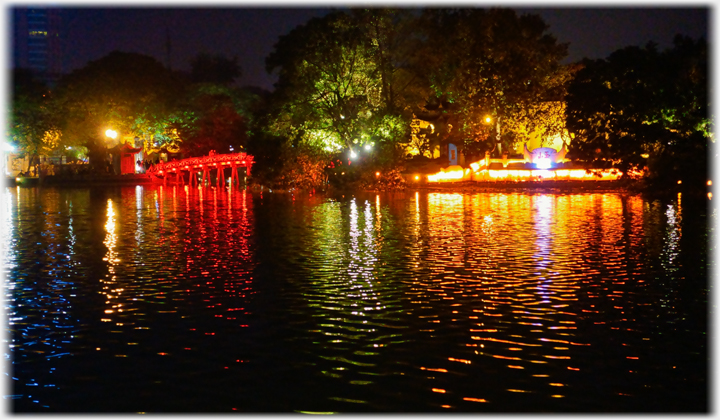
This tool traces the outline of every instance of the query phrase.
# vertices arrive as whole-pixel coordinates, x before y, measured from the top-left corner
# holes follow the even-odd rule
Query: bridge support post
[[[231,165],[231,185],[234,186],[239,184],[238,176],[237,171],[237,167],[234,163],[232,164]]]

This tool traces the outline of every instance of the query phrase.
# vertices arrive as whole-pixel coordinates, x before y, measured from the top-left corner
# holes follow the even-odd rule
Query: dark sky
[[[244,74],[239,85],[253,85],[271,89],[275,78],[265,73],[263,60],[271,51],[278,38],[313,17],[328,13],[329,8],[274,6],[267,8],[245,6],[230,8],[227,4],[201,9],[197,3],[185,7],[181,3],[170,7],[140,7],[131,5],[101,8],[99,4],[82,7],[66,6],[63,23],[65,31],[65,71],[76,69],[115,50],[141,53],[150,55],[167,65],[166,41],[168,33],[171,41],[170,65],[174,69],[189,70],[189,60],[200,52],[221,53],[229,57],[237,56]],[[682,8],[669,6],[650,8],[565,7],[535,8],[514,8],[522,13],[538,13],[550,27],[549,31],[561,42],[570,42],[568,61],[577,61],[584,57],[603,58],[613,51],[628,45],[644,45],[651,40],[657,42],[661,48],[670,47],[675,34],[680,33],[696,38],[703,36],[708,40],[709,7]]]

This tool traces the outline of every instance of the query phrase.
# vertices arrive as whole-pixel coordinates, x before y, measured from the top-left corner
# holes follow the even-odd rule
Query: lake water
[[[704,412],[708,411],[708,242],[711,238],[705,202],[680,195],[657,200],[622,192],[578,192],[500,191],[476,193],[415,192],[326,196],[252,193],[248,190],[145,185],[89,188],[14,187],[3,189],[3,264],[5,279],[6,403],[15,412],[416,412]]]

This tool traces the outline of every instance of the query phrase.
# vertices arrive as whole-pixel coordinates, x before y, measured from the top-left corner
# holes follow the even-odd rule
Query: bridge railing
[[[193,157],[167,162],[161,161],[151,166],[146,173],[157,176],[163,175],[167,172],[185,171],[196,170],[196,171],[213,169],[226,166],[235,167],[246,167],[248,175],[254,162],[253,156],[243,152],[230,154],[217,154],[212,151],[209,155],[200,157]]]

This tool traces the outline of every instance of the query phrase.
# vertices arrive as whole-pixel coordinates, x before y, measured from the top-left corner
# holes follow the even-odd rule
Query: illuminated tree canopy
[[[518,15],[511,9],[429,9],[424,12],[421,26],[427,34],[425,47],[429,66],[428,81],[432,94],[428,101],[428,111],[445,114],[445,120],[457,127],[449,134],[467,146],[473,142],[490,140],[494,143],[499,131],[502,145],[505,150],[518,138],[520,129],[534,131],[543,120],[539,118],[547,109],[542,103],[561,100],[571,72],[570,68],[561,66],[560,61],[567,55],[567,44],[558,44],[554,36],[547,32],[548,27],[538,15]],[[493,122],[490,129],[485,119],[489,116]]]
[[[432,157],[451,141],[470,159],[489,153],[509,152],[531,138],[535,148],[549,139],[570,144],[569,156],[597,167],[616,167],[624,171],[647,168],[651,178],[704,177],[707,142],[712,139],[712,122],[708,114],[707,43],[677,36],[674,47],[661,52],[653,45],[623,48],[605,59],[562,65],[568,46],[557,41],[539,15],[520,15],[508,8],[433,9],[353,8],[313,19],[280,37],[266,61],[266,70],[279,76],[274,91],[261,93],[232,85],[242,73],[237,59],[201,53],[191,61],[191,73],[172,72],[150,56],[115,51],[62,78],[53,92],[21,71],[15,71],[8,129],[15,144],[28,155],[56,154],[67,146],[86,145],[96,156],[109,146],[104,130],[111,128],[119,133],[121,143],[141,138],[146,152],[177,151],[188,157],[245,150],[257,156],[255,176],[285,187],[310,186],[323,181],[331,162],[354,160],[353,169],[363,165],[374,175],[377,167],[403,170],[407,151]]]
[[[658,178],[665,177],[676,180],[684,175],[694,177],[695,181],[703,184],[705,175],[707,142],[712,139],[707,90],[707,46],[704,40],[694,41],[688,38],[676,37],[673,48],[660,52],[653,43],[643,47],[627,47],[614,52],[606,60],[584,60],[584,68],[578,72],[569,89],[567,99],[567,128],[577,136],[571,145],[570,154],[575,158],[584,160],[598,166],[615,166],[625,170],[649,167],[651,177]]]
[[[58,106],[63,110],[63,136],[92,147],[103,141],[105,129],[111,128],[118,132],[123,139],[142,138],[148,143],[166,140],[167,121],[174,110],[173,106],[177,99],[183,92],[181,80],[151,57],[139,54],[118,52],[116,51],[77,70],[61,79],[57,89]]]
[[[382,65],[388,58],[389,50],[367,31],[384,34],[380,21],[391,16],[350,15],[339,12],[313,19],[280,38],[273,53],[265,60],[268,72],[278,70],[279,80],[276,86],[276,100],[280,104],[274,123],[274,130],[298,142],[303,142],[331,153],[367,144],[394,140],[405,134],[406,125],[401,116],[395,112],[397,107],[391,87],[396,75],[388,65]],[[360,19],[374,22],[374,26],[359,26]]]

